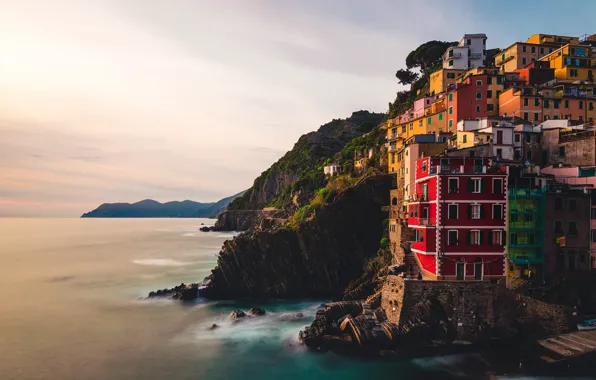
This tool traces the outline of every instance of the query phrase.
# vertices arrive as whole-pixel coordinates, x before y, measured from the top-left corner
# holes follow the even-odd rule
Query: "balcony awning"
[[[514,264],[519,265],[534,264],[538,264],[542,263],[542,260],[538,258],[534,258],[526,257],[523,258],[521,257],[517,258],[512,258],[510,259]]]

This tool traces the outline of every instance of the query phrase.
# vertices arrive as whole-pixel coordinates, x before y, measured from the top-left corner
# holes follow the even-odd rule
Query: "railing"
[[[468,58],[480,58],[482,57],[482,53],[472,53],[470,52],[468,56],[470,57]]]
[[[431,218],[413,217],[409,217],[408,219],[408,223],[412,225],[425,226],[436,226],[436,218]]]
[[[397,152],[397,150],[398,150],[396,146],[390,146],[392,145],[388,146],[387,150],[389,151],[387,152]]]
[[[461,53],[457,52],[456,52],[451,55],[448,54],[446,57],[446,60],[453,59],[457,59],[461,58]]]
[[[401,136],[397,134],[392,134],[391,136],[387,136],[387,140],[389,141],[393,141],[397,140],[401,138]]]
[[[515,55],[510,55],[512,54],[508,55],[507,55],[503,58],[501,58],[496,61],[496,65],[499,65],[508,61],[515,58]]]

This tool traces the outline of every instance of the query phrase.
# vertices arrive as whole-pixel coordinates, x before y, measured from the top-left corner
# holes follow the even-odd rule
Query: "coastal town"
[[[442,68],[430,74],[429,94],[419,94],[412,107],[381,125],[387,132],[387,171],[395,175],[395,184],[390,195],[389,235],[391,251],[397,263],[405,263],[407,275],[427,280],[502,281],[510,288],[539,285],[576,272],[587,272],[596,268],[596,138],[594,123],[596,116],[596,84],[594,80],[596,45],[596,35],[581,38],[540,34],[532,35],[524,42],[516,42],[488,58],[485,34],[465,34],[457,45],[447,49],[442,58]]]

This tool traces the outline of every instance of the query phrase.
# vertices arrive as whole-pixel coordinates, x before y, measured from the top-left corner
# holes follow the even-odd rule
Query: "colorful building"
[[[482,67],[486,65],[486,44],[487,36],[484,34],[466,34],[459,42],[457,46],[449,47],[443,55],[443,68],[447,69],[466,70],[475,67]]]
[[[561,44],[543,44],[516,42],[501,51],[495,58],[495,65],[500,68],[504,72],[512,72],[525,66],[551,53],[559,48]]]
[[[430,74],[430,79],[429,90],[431,95],[436,95],[447,91],[449,87],[456,83],[456,78],[464,72],[464,70],[448,69],[443,68]]]
[[[505,275],[505,213],[507,186],[507,177],[505,173],[492,165],[492,160],[485,158],[472,159],[445,157],[431,157],[416,160],[416,194],[413,201],[409,203],[409,212],[408,225],[413,231],[413,239],[411,249],[425,278],[447,280],[491,280],[502,279]]]
[[[570,44],[564,46],[541,58],[541,61],[549,62],[550,67],[555,69],[555,78],[560,80],[575,81],[594,81],[594,70],[596,69],[595,62],[590,46],[584,45]]]
[[[560,46],[570,44],[574,44],[579,43],[579,37],[564,36],[545,34],[534,34],[527,39],[526,43],[535,44],[554,44]]]

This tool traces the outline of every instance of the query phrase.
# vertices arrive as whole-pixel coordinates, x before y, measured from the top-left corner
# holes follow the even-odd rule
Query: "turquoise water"
[[[306,350],[296,342],[299,330],[310,323],[321,300],[261,304],[201,301],[188,305],[166,300],[141,300],[150,290],[201,280],[215,264],[219,246],[233,234],[196,232],[202,223],[211,224],[212,220],[166,219],[0,219],[0,298],[3,304],[0,310],[0,379],[243,379],[357,379],[478,378],[486,369],[474,355],[431,358],[415,360],[367,360],[343,357],[330,353],[314,353]],[[264,307],[268,315],[235,323],[229,322],[228,313],[237,307],[246,310],[254,306]],[[305,315],[304,319],[292,319],[292,315],[299,312]],[[214,322],[222,327],[212,331],[208,329]]]

